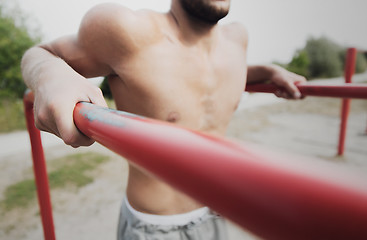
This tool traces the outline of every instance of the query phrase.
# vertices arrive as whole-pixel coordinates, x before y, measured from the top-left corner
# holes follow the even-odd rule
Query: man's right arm
[[[98,105],[106,106],[103,96],[99,88],[91,84],[86,78],[114,74],[113,67],[117,55],[120,56],[129,50],[129,43],[123,41],[124,36],[117,36],[114,34],[124,34],[123,28],[123,24],[116,24],[116,22],[125,23],[113,16],[121,16],[126,19],[134,17],[130,10],[123,8],[116,8],[116,6],[105,4],[94,8],[85,15],[77,35],[64,37],[48,44],[36,46],[28,50],[23,57],[21,66],[24,80],[27,85],[35,94],[35,121],[36,125],[39,129],[53,133],[63,139],[65,143],[74,147],[91,145],[93,141],[80,133],[74,124],[73,119],[73,111],[76,103],[83,101],[91,102]],[[115,45],[123,43],[123,47]],[[119,43],[114,39],[120,39]]]
[[[35,122],[37,127],[41,130],[50,132],[63,139],[66,144],[76,147],[79,146],[88,146],[94,142],[82,134],[77,130],[73,122],[72,113],[76,103],[82,101],[91,102],[103,106],[107,106],[99,88],[93,85],[83,76],[78,73],[61,58],[52,53],[43,46],[36,46],[27,51],[22,60],[22,70],[24,81],[35,94],[35,101],[34,105],[35,111]]]

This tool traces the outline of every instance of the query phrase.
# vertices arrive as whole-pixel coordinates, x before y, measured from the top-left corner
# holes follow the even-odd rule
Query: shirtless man
[[[107,106],[100,90],[88,82],[87,78],[107,75],[117,109],[173,123],[188,128],[216,135],[224,135],[230,119],[238,104],[246,83],[269,80],[284,87],[286,91],[276,93],[280,97],[299,98],[300,94],[293,82],[306,80],[277,66],[246,66],[246,56],[248,37],[245,28],[237,23],[221,26],[216,23],[229,12],[230,0],[172,0],[170,12],[160,13],[147,10],[133,11],[116,4],[102,4],[91,9],[85,16],[76,35],[63,37],[53,42],[31,48],[23,57],[22,70],[25,82],[35,93],[35,115],[36,125],[39,129],[53,133],[63,139],[65,143],[74,147],[91,145],[93,141],[79,132],[74,125],[72,114],[75,104],[81,100],[103,106]],[[223,231],[221,219],[199,203],[130,165],[126,197],[121,211],[118,239],[147,239],[144,235],[154,236],[158,239],[226,239]]]

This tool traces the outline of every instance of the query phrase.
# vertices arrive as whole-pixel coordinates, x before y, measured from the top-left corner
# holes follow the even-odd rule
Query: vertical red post
[[[53,222],[52,209],[49,190],[49,186],[45,160],[41,139],[40,131],[36,128],[34,123],[33,104],[33,96],[31,92],[25,93],[24,102],[24,109],[26,118],[27,126],[30,138],[32,150],[33,168],[35,177],[35,181],[37,190],[38,200],[40,208],[40,213],[43,226],[44,238],[46,240],[55,240],[54,224]]]
[[[346,131],[347,124],[350,108],[350,99],[343,99],[342,101],[341,116],[341,121],[339,138],[338,151],[338,155],[340,156],[344,154],[344,147],[345,143]],[[354,73],[355,70],[356,56],[357,51],[356,48],[349,48],[347,51],[346,59],[345,64],[345,82],[347,83],[351,83],[352,81],[352,77]]]

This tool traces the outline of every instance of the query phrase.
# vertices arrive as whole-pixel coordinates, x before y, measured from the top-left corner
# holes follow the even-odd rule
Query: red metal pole
[[[348,98],[363,99],[367,99],[367,84],[354,84],[350,83],[344,84],[338,84],[340,85],[332,84],[327,85],[325,84],[319,84],[305,83],[303,84],[298,84],[297,87],[303,96],[308,96],[329,97]],[[250,92],[254,92],[273,93],[278,90],[282,90],[282,88],[277,86],[274,84],[247,84],[246,87],[246,91]]]
[[[344,150],[346,133],[347,123],[350,110],[350,99],[346,98],[342,99],[341,117],[340,132],[339,136],[338,149],[338,155],[340,156],[344,154]],[[347,51],[345,69],[345,82],[347,83],[351,83],[352,81],[352,77],[354,73],[355,69],[356,57],[356,52],[357,54],[356,48],[349,48]]]
[[[339,136],[338,147],[338,155],[341,156],[344,154],[345,145],[346,131],[347,125],[350,109],[350,99],[344,99],[342,100],[341,113],[341,119]]]
[[[243,227],[266,239],[367,239],[367,189],[365,180],[356,181],[354,185],[347,184],[355,175],[348,177],[345,171],[337,175],[343,179],[335,178],[337,172],[333,172],[334,165],[314,166],[311,160],[313,168],[299,167],[300,162],[295,163],[296,159],[291,159],[286,163],[284,158],[254,147],[246,146],[221,138],[196,132],[158,121],[95,106],[88,103],[78,103],[74,111],[74,122],[80,130],[111,150],[125,157],[136,166],[146,170]]]
[[[33,100],[34,98],[32,93],[29,90],[24,97],[24,103],[25,113],[28,131],[29,133],[32,150],[33,167],[37,192],[41,218],[43,227],[44,236],[45,240],[55,240],[55,235],[50,196],[48,179],[44,154],[41,139],[40,131],[36,128],[34,123],[33,104]]]

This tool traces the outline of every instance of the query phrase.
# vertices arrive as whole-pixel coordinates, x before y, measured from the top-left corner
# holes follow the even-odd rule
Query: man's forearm
[[[41,82],[51,78],[51,76],[66,70],[70,70],[70,66],[67,65],[61,58],[57,57],[46,50],[40,47],[33,47],[27,51],[24,55],[22,59],[21,65],[22,73],[24,81],[28,87],[34,91],[37,91],[38,86]]]
[[[248,66],[247,79],[247,83],[255,83],[264,82],[270,79],[274,71],[274,65],[255,65],[253,66]]]
[[[268,81],[273,83],[283,88],[285,90],[280,90],[274,93],[276,96],[285,98],[290,99],[290,98],[295,99],[301,98],[301,94],[295,84],[298,83],[306,82],[306,79],[304,77],[288,71],[280,66],[274,65],[266,65],[262,66],[249,66],[248,68],[247,83],[258,83]]]

